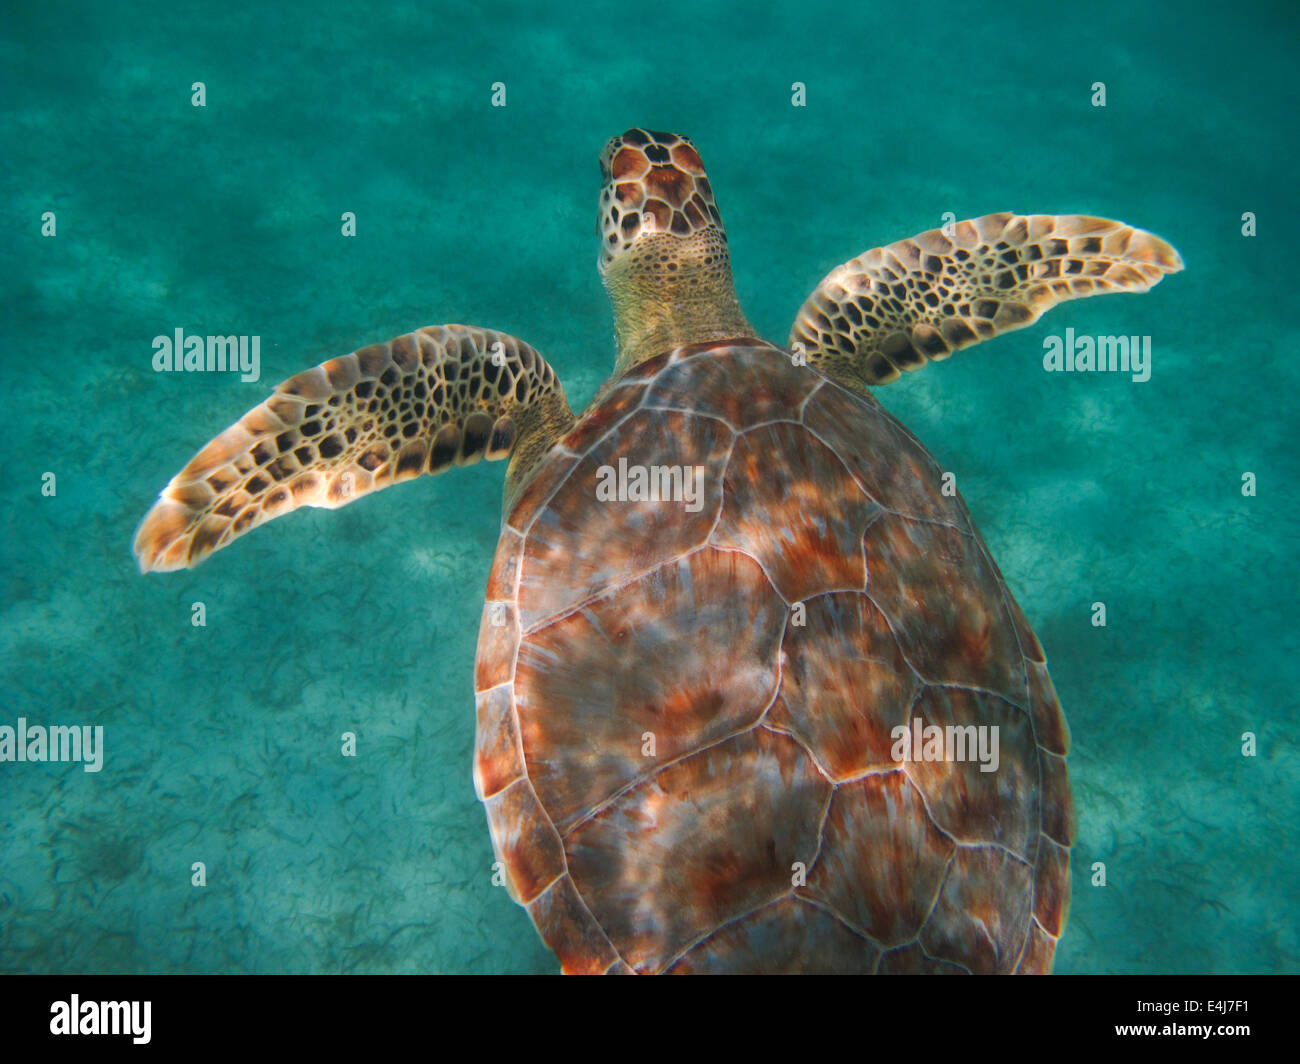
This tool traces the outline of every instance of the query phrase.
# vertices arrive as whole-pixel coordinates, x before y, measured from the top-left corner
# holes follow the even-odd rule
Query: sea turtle
[[[1049,972],[1068,905],[1072,807],[1065,762],[1069,738],[1039,643],[939,464],[868,390],[986,338],[1030,324],[1054,303],[1106,291],[1144,291],[1183,265],[1167,242],[1121,223],[1085,216],[990,214],[873,250],[834,269],[805,301],[784,349],[758,338],[736,301],[723,225],[699,153],[686,137],[634,128],[608,142],[602,156],[600,271],[614,306],[618,353],[612,377],[576,419],[553,370],[535,349],[503,332],[458,325],[430,326],[299,373],[205,447],[169,484],[140,526],[134,545],[142,571],[190,567],[260,523],[303,505],[335,507],[396,482],[481,459],[509,459],[500,542],[489,574],[476,663],[477,734],[474,779],[508,888],[569,972]]]

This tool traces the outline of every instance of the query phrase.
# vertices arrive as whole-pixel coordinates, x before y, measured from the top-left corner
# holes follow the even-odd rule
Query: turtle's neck
[[[725,339],[754,337],[754,329],[746,320],[736,298],[725,236],[712,226],[686,237],[664,232],[644,235],[606,267],[603,279],[613,305],[619,353],[615,369],[616,376],[676,346]]]

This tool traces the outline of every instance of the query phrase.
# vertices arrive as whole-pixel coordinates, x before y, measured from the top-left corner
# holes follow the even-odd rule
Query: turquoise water
[[[611,315],[595,270],[597,155],[605,139],[633,124],[687,133],[699,146],[727,221],[740,299],[758,329],[780,343],[802,299],[830,267],[866,249],[957,219],[998,211],[1100,214],[1151,229],[1179,247],[1188,268],[1150,293],[1069,303],[1035,325],[881,390],[880,397],[952,471],[1004,575],[1044,643],[1075,740],[1070,762],[1079,822],[1071,921],[1056,957],[1060,972],[1271,972],[1300,970],[1296,923],[1296,528],[1295,109],[1296,12],[1292,4],[846,4],[810,0],[766,9],[715,2],[658,5],[398,4],[223,4],[7,4],[0,28],[3,369],[11,445],[2,495],[0,721],[104,725],[107,760],[98,774],[67,764],[0,764],[0,971],[554,971],[525,914],[490,882],[491,846],[469,772],[474,729],[472,669],[484,585],[498,527],[503,466],[485,464],[381,493],[340,511],[302,510],[248,536],[192,572],[141,578],[129,551],[134,528],[158,491],[199,446],[300,368],[422,325],[456,320],[513,332],[546,354],[579,409],[613,363]],[[262,337],[262,380],[153,373],[151,340],[176,330]],[[1064,331],[1152,337],[1152,379],[1042,372],[1043,338]],[[337,756],[343,731],[358,733],[359,757]],[[341,212],[357,213],[357,237],[340,237]],[[193,862],[206,863],[207,887],[190,886]],[[57,236],[40,236],[44,211],[56,213]],[[1257,735],[1258,756],[1242,757],[1242,733]],[[792,83],[805,83],[807,107],[791,106]],[[1258,236],[1241,235],[1243,212],[1256,214]],[[195,81],[206,84],[206,108],[190,106]],[[1091,885],[1092,863],[1105,862],[1107,886]],[[1091,624],[1095,601],[1107,604],[1107,627]]]

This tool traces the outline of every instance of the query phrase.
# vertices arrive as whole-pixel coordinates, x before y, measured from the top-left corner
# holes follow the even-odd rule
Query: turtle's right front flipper
[[[936,229],[868,252],[836,268],[824,278],[799,311],[788,341],[821,371],[858,390],[887,383],[972,344],[1033,323],[1048,309],[1064,301],[1110,292],[1144,292],[1184,265],[1176,250],[1157,236],[1117,221],[1081,215],[1018,215],[1004,212],[957,223],[948,230]]]
[[[266,400],[209,443],[165,488],[137,531],[134,547],[142,571],[186,569],[265,521],[302,506],[334,508],[393,483],[486,458],[493,461],[514,454],[507,481],[515,484],[574,420],[555,372],[532,347],[504,333],[460,325],[428,327],[338,358],[288,379]]]

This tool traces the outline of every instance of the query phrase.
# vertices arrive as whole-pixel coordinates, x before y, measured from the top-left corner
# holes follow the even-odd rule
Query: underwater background
[[[107,752],[99,774],[75,764],[0,764],[0,970],[50,972],[555,972],[524,911],[491,883],[492,847],[472,782],[473,664],[484,587],[499,528],[503,462],[417,480],[335,512],[306,508],[249,535],[192,571],[141,577],[130,551],[134,529],[160,490],[202,445],[300,369],[424,325],[458,321],[512,332],[544,353],[580,410],[613,367],[612,317],[595,268],[599,149],[631,124],[685,133],[700,147],[727,226],[740,301],[762,335],[783,344],[796,309],[829,268],[863,251],[957,219],[999,211],[1100,214],[1152,230],[1179,248],[1187,268],[1147,294],[1065,303],[1036,323],[877,392],[950,471],[1043,646],[1074,738],[1069,764],[1078,819],[1071,918],[1057,953],[1057,972],[1297,972],[1297,536],[1296,67],[1300,15],[1294,3],[743,3],[569,4],[5,3],[0,28],[0,260],[8,469],[0,484],[0,724],[102,724]],[[261,336],[261,379],[153,372],[153,339],[175,331]],[[1074,332],[1151,336],[1152,375],[1044,373],[1043,339]],[[345,731],[357,732],[358,757],[338,756]],[[356,237],[340,235],[342,212],[356,212]],[[193,862],[206,863],[207,887],[190,886]]]

